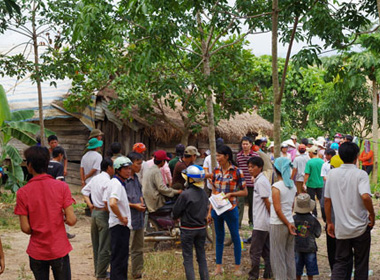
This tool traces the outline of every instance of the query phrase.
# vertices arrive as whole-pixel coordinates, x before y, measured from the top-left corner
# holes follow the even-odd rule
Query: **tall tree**
[[[107,14],[100,16],[106,20],[100,21],[94,17],[94,12],[103,11],[110,4],[103,0],[100,8],[98,2],[85,1],[80,8],[93,12],[85,17],[95,18],[96,22],[91,22],[91,27],[86,24],[77,24],[84,21],[82,16],[78,16],[78,20],[72,24],[75,28],[68,27],[74,35],[75,41],[82,50],[88,50],[87,54],[97,58],[107,43],[108,57],[101,57],[109,62],[108,58],[116,59],[115,67],[109,74],[116,81],[119,89],[126,73],[132,78],[138,72],[155,69],[161,65],[173,64],[173,69],[180,69],[187,77],[187,84],[183,84],[184,79],[180,78],[178,85],[171,85],[162,98],[171,99],[173,89],[177,88],[183,91],[188,87],[195,86],[196,100],[207,100],[198,113],[206,119],[209,130],[210,147],[213,152],[213,162],[215,167],[215,122],[222,113],[220,109],[222,104],[224,110],[230,115],[236,112],[223,105],[236,103],[231,107],[237,112],[243,111],[251,108],[252,89],[250,95],[246,89],[243,98],[245,102],[241,102],[239,95],[241,91],[235,84],[243,85],[243,79],[238,79],[239,75],[244,76],[243,71],[238,69],[236,62],[226,63],[229,58],[222,55],[227,52],[233,56],[241,51],[240,45],[248,35],[255,29],[261,29],[268,26],[268,21],[258,18],[268,18],[271,13],[264,2],[257,2],[237,1],[231,5],[228,1],[211,0],[205,1],[135,1],[121,2],[119,7],[107,10],[108,14],[114,13],[113,22],[107,20]],[[92,29],[107,31],[111,30],[122,38],[122,42],[128,42],[129,49],[123,45],[119,50],[112,47],[119,42],[106,35],[99,46],[89,45],[85,43],[94,39]],[[123,58],[134,46],[141,51],[140,56],[132,58],[133,64],[128,70],[119,68]],[[245,23],[248,27],[248,31],[244,32],[240,22]],[[97,65],[98,61],[90,58],[92,65]],[[166,69],[161,73],[159,69],[158,76],[165,76]],[[88,84],[82,84],[81,88],[86,88]],[[102,84],[110,84],[109,76],[107,82]],[[95,86],[99,84],[90,79]],[[150,86],[149,82],[141,88]],[[84,96],[80,94],[77,98],[81,99]],[[234,69],[234,73],[230,73],[230,69]],[[151,77],[153,73],[145,73]],[[224,73],[224,77],[217,72]],[[158,95],[153,92],[152,97]],[[122,94],[119,98],[124,99]],[[161,89],[160,94],[165,91]]]
[[[374,167],[372,175],[373,182],[377,183],[378,153],[378,92],[377,87],[380,76],[380,33],[376,32],[376,33],[360,35],[357,44],[364,50],[360,52],[343,52],[341,58],[329,67],[329,75],[330,79],[334,79],[339,86],[344,90],[348,90],[356,86],[361,91],[366,88],[371,89],[367,91],[366,99],[368,103],[372,99],[372,129],[374,158]],[[371,84],[368,84],[367,80],[371,81]]]
[[[31,73],[30,79],[35,82],[38,96],[39,112],[39,117],[41,140],[43,146],[45,144],[44,129],[44,123],[42,101],[43,97],[42,94],[41,83],[45,80],[49,80],[52,78],[62,78],[64,77],[57,68],[52,67],[43,59],[44,55],[40,53],[40,48],[50,48],[54,49],[59,39],[59,35],[53,36],[55,28],[46,15],[48,10],[46,2],[39,0],[22,0],[20,3],[20,13],[15,13],[10,19],[3,23],[2,28],[0,28],[0,32],[7,30],[13,31],[25,37],[25,41],[18,45],[12,48],[5,54],[0,55],[1,75],[7,75],[13,77],[22,78]],[[23,46],[24,48],[23,52],[12,55],[13,49]],[[32,58],[29,57],[28,52],[29,47],[31,47]],[[53,81],[50,81],[51,86],[55,84]],[[7,0],[8,4],[13,1]],[[10,7],[14,7],[15,2]]]

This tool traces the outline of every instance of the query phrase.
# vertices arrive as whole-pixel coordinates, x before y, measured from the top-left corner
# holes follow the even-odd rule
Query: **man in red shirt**
[[[253,190],[254,188],[252,178],[248,170],[248,160],[252,157],[259,156],[257,153],[251,150],[253,143],[252,139],[250,137],[244,136],[241,141],[241,151],[237,154],[236,159],[239,169],[243,172],[247,187],[248,193],[248,199],[249,211],[248,209],[249,225],[252,226],[253,224],[253,216],[252,212],[253,194]],[[238,197],[239,222],[239,228],[241,227],[244,211],[245,197]]]
[[[70,280],[71,278],[70,262],[68,253],[72,250],[72,246],[68,240],[64,224],[71,226],[76,224],[76,218],[72,204],[75,202],[72,197],[68,185],[64,182],[57,180],[46,174],[50,158],[48,149],[40,146],[34,146],[25,150],[24,154],[26,159],[28,171],[33,177],[26,185],[18,190],[16,205],[14,213],[19,216],[21,231],[31,236],[27,251],[30,261],[30,267],[36,280],[49,279],[49,271],[51,266],[55,279]]]

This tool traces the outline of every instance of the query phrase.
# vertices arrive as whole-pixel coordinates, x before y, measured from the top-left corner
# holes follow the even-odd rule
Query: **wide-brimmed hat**
[[[309,194],[305,193],[301,193],[296,197],[295,202],[294,212],[303,214],[308,213],[309,213],[314,210],[315,206],[315,201],[311,199]]]
[[[98,129],[93,129],[90,134],[88,139],[89,139],[103,135],[105,134],[100,130]]]
[[[102,146],[103,145],[103,141],[97,139],[97,138],[93,138],[88,141],[88,145],[87,149],[89,149],[89,150],[97,148]]]

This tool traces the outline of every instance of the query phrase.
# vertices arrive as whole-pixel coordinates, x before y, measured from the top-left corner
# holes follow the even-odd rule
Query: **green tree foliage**
[[[10,112],[8,103],[5,92],[2,86],[0,84],[0,144],[1,148],[0,153],[0,166],[4,167],[9,178],[4,186],[14,192],[24,185],[24,175],[21,167],[22,159],[18,151],[14,146],[10,144],[10,140],[16,139],[27,145],[33,145],[37,143],[33,136],[40,130],[40,126],[32,123],[26,122],[26,120],[32,118],[34,114],[34,110],[23,110],[14,112]],[[45,132],[49,135],[54,134],[52,131],[46,130]]]
[[[3,28],[0,28],[0,32],[7,30],[13,31],[25,37],[25,41],[14,47],[4,54],[0,54],[0,75],[14,77],[21,79],[29,75],[31,80],[35,83],[38,96],[41,142],[44,146],[45,139],[44,130],[44,124],[42,102],[43,99],[41,85],[42,81],[49,81],[51,85],[55,85],[54,79],[63,79],[66,72],[59,68],[61,62],[53,63],[51,57],[45,53],[41,52],[40,47],[53,53],[55,52],[60,43],[60,36],[50,19],[47,15],[49,10],[48,2],[40,0],[21,0],[19,3],[21,12],[13,15],[14,16],[4,23]],[[23,46],[23,51],[19,53],[13,54],[13,49]]]

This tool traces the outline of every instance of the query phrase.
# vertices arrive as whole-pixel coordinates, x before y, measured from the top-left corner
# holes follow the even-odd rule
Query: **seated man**
[[[173,197],[178,194],[182,193],[182,190],[175,190],[166,186],[163,181],[162,176],[160,169],[165,163],[166,161],[170,160],[164,150],[159,150],[154,153],[154,165],[145,172],[143,177],[142,184],[142,191],[148,211],[150,212],[154,212],[165,205],[166,197]]]

